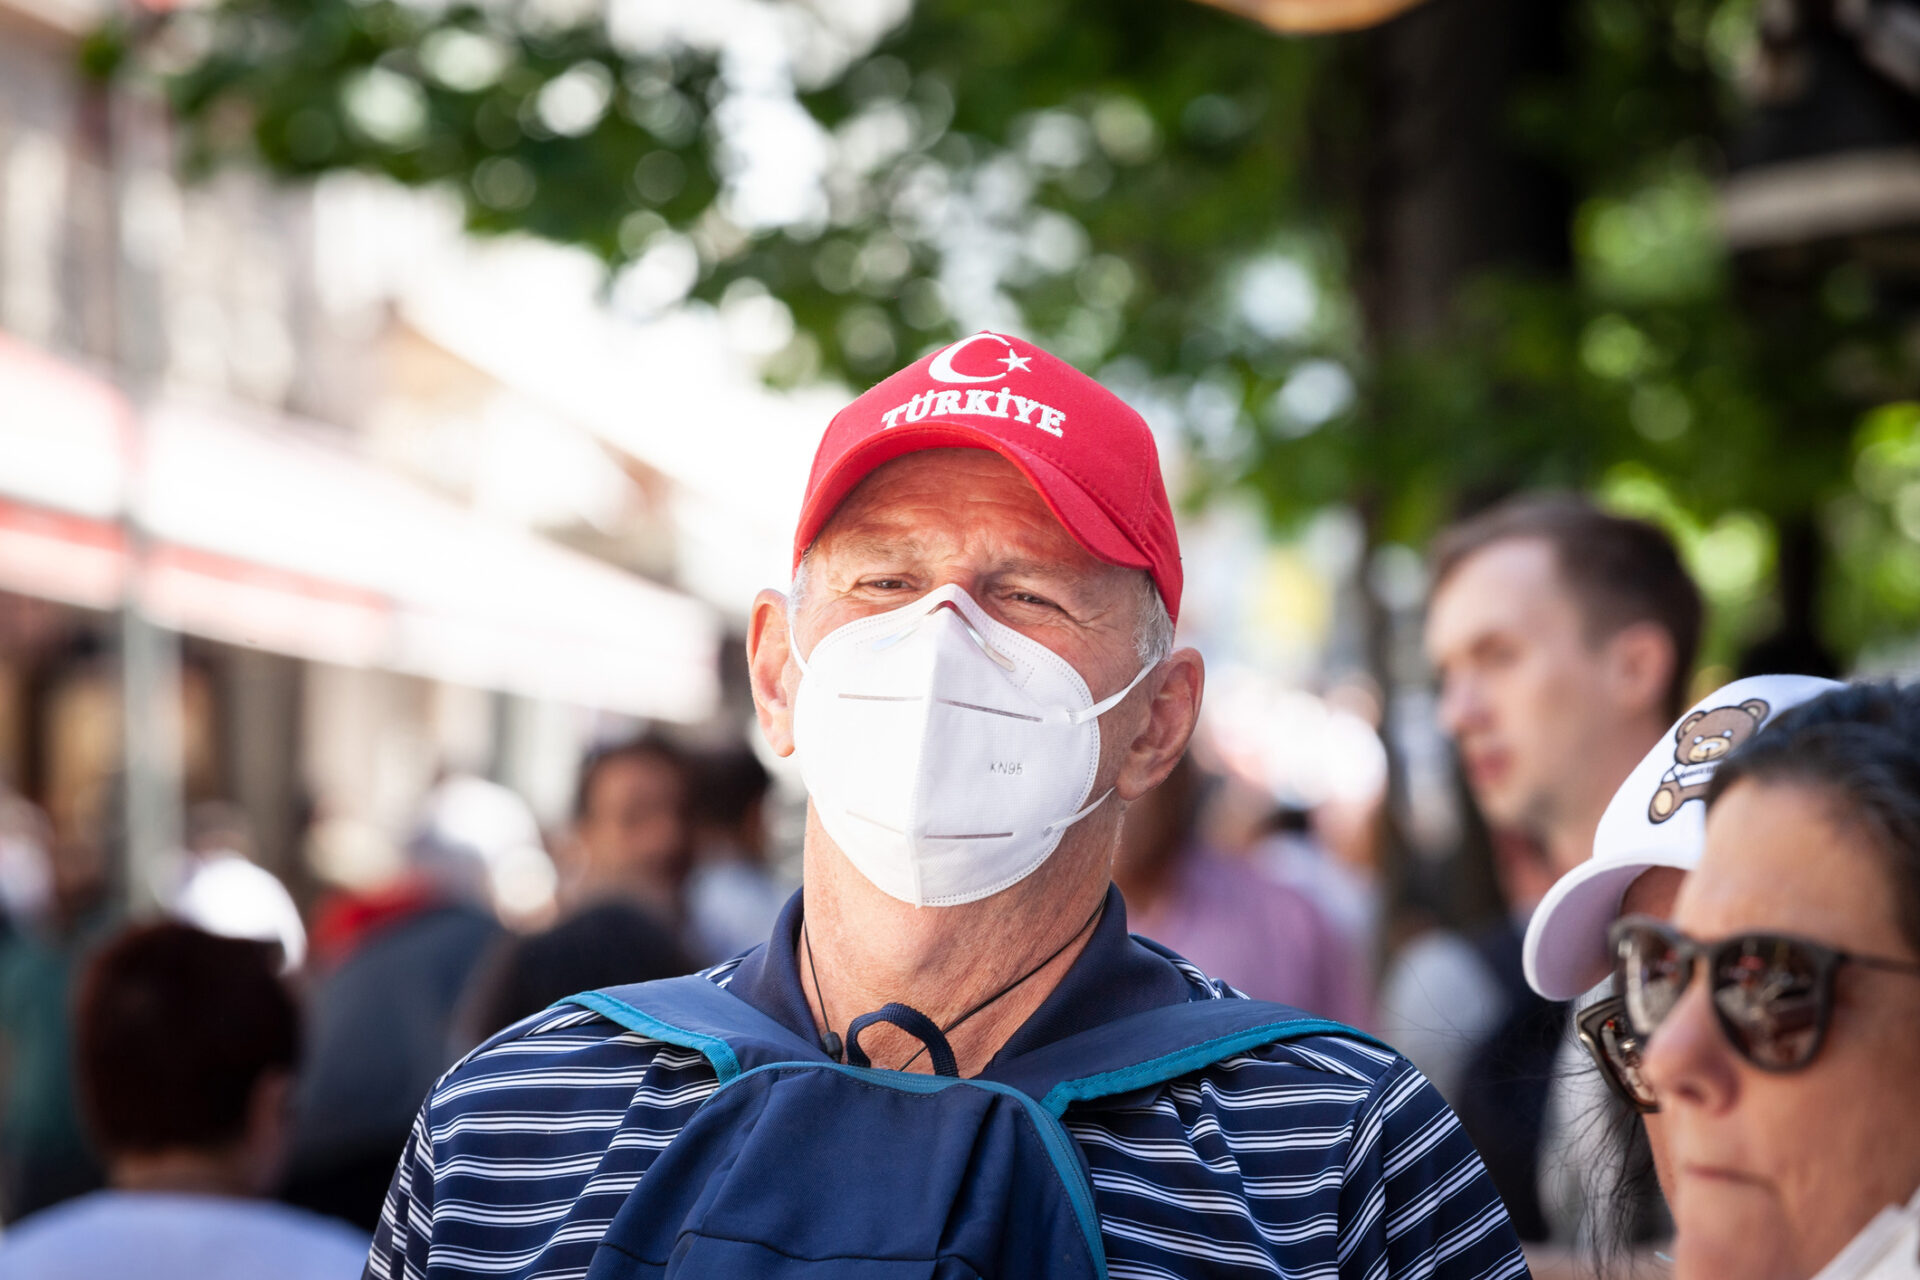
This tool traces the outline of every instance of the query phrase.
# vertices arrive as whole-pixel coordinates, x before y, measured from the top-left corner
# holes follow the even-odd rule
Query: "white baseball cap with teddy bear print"
[[[1784,710],[1842,686],[1838,682],[1807,676],[1754,676],[1726,685],[1695,704],[1648,754],[1617,791],[1598,825],[1592,857],[1556,881],[1530,918],[1522,955],[1529,985],[1550,1000],[1572,999],[1607,977],[1612,965],[1605,940],[1627,888],[1643,871],[1657,866],[1691,870],[1699,860],[1704,838],[1705,792],[1721,760]]]

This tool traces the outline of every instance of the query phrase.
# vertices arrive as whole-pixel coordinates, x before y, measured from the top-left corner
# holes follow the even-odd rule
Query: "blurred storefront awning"
[[[693,721],[708,714],[716,703],[719,623],[711,607],[508,524],[484,518],[365,462],[320,427],[215,402],[160,398],[138,420],[113,385],[0,334],[0,588],[95,608],[113,608],[124,599],[137,560],[139,597],[155,621],[181,631],[325,662],[370,667],[656,718]],[[144,535],[136,555],[122,519],[131,501]]]

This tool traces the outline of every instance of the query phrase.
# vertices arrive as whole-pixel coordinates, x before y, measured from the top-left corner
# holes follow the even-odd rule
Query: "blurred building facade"
[[[355,820],[400,837],[419,797],[442,770],[482,773],[523,793],[547,823],[561,818],[581,747],[646,720],[697,724],[727,714],[718,668],[726,621],[713,605],[680,589],[681,482],[538,392],[509,382],[421,320],[393,288],[392,258],[426,231],[406,220],[427,198],[394,195],[371,222],[355,192],[277,188],[244,173],[183,185],[159,104],[105,91],[80,73],[80,43],[108,8],[101,0],[0,0],[0,780],[48,809],[58,844],[122,861],[130,819],[133,851],[173,843],[186,804],[215,796],[237,801],[253,821],[262,862],[299,885],[298,839],[314,814]]]

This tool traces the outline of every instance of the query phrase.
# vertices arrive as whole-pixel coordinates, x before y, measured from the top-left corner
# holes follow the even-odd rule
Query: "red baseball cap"
[[[1090,553],[1105,562],[1149,572],[1171,617],[1177,620],[1183,580],[1175,528],[1152,435],[1139,414],[1092,378],[1029,342],[984,330],[940,349],[874,386],[833,417],[815,455],[792,551],[795,567],[842,501],[872,470],[897,457],[926,448],[982,448],[998,453],[1019,468],[1066,530]]]

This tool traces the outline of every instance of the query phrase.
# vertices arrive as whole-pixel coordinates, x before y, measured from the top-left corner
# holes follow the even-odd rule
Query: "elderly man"
[[[370,1276],[1258,1275],[1505,1277],[1526,1274],[1506,1217],[1476,1154],[1436,1093],[1405,1060],[1335,1026],[1241,998],[1170,954],[1130,937],[1110,873],[1125,807],[1167,777],[1189,740],[1201,698],[1201,658],[1171,645],[1182,579],[1174,530],[1151,435],[1137,415],[1091,380],[1027,342],[983,332],[889,377],[834,418],[818,451],[796,537],[793,592],[756,598],[747,646],[760,725],[775,752],[798,753],[810,796],[802,883],[765,945],[702,976],[585,995],[514,1026],[471,1054],[431,1092],[401,1160],[369,1264]],[[1017,1252],[1033,1236],[1052,1252]]]

